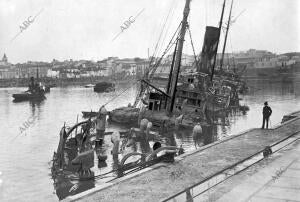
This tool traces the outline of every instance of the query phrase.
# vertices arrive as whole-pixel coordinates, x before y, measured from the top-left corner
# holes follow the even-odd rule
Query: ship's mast
[[[170,70],[169,78],[167,86],[166,93],[169,94],[172,77],[173,72],[174,64],[175,59],[177,50],[178,41],[177,40],[175,47],[172,59],[172,62]]]
[[[220,37],[220,31],[222,27],[224,12],[225,8],[226,0],[224,0],[223,5],[221,16],[219,26],[219,39]],[[211,78],[211,82],[213,79],[214,71],[216,62],[217,52],[214,57],[213,67],[212,69]],[[218,53],[218,50],[219,40],[218,40],[216,49]]]
[[[181,61],[183,46],[185,36],[187,25],[187,20],[190,10],[190,4],[191,0],[186,0],[185,7],[183,13],[183,19],[181,23],[181,28],[179,37],[178,42],[178,48],[176,54],[174,66],[174,70],[172,76],[170,88],[170,98],[171,98],[170,102],[168,102],[167,108],[168,112],[172,112],[173,110],[175,100],[177,83],[178,78],[180,70]]]
[[[36,80],[38,83],[39,75],[39,70],[37,66],[36,73]]]
[[[220,70],[222,70],[223,63],[225,51],[226,47],[227,39],[228,34],[231,21],[231,16],[233,4],[233,0],[232,0],[231,5],[230,11],[227,24],[225,38],[223,47],[221,60],[220,63]]]

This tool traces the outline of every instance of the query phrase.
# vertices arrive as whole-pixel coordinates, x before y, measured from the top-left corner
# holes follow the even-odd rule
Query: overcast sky
[[[162,37],[166,43],[177,27],[181,19],[185,0],[51,0],[0,0],[0,57],[5,51],[11,63],[24,62],[29,60],[38,61],[50,61],[54,58],[59,60],[72,59],[89,59],[98,60],[110,56],[117,56],[121,58],[130,57],[147,57],[147,48],[152,54],[162,28],[163,23],[169,13],[169,17],[166,24],[167,34]],[[232,26],[230,33],[227,49],[230,52],[250,49],[251,48],[267,50],[278,53],[294,51],[300,51],[300,7],[300,0],[235,0],[233,8],[233,19],[245,9]],[[219,19],[223,0],[192,0],[191,5],[190,22],[193,41],[197,54],[201,49],[206,25],[218,26]],[[122,24],[131,16],[135,17],[141,10],[142,12],[132,24],[113,41],[114,37],[121,31]],[[40,13],[31,24],[12,41],[15,35],[20,32],[20,27],[25,20]],[[190,38],[186,37],[184,52],[191,54]],[[227,0],[225,19],[227,19],[231,1]]]

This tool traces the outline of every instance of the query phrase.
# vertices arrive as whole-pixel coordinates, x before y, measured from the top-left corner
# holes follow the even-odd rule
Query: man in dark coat
[[[272,113],[272,109],[268,106],[268,102],[266,102],[264,103],[263,112],[263,120],[262,129],[264,129],[265,125],[266,122],[266,129],[268,129],[268,127],[269,117],[270,117]]]

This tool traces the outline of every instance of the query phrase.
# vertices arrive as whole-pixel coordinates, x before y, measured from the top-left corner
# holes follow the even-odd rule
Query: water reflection
[[[42,110],[43,112],[42,107],[44,106],[45,102],[45,100],[42,100],[38,101],[29,101],[30,108],[31,110],[32,116],[35,116],[40,117],[41,115]]]

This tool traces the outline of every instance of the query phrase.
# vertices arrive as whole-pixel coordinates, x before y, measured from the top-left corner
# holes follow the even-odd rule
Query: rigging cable
[[[128,90],[134,86],[132,85],[134,85],[138,82],[140,81],[138,80],[137,80],[127,88],[120,93],[118,94],[108,101],[103,105],[101,106],[105,106],[118,97],[124,93]]]
[[[151,70],[152,71],[150,75],[150,77],[153,75],[156,69],[160,63],[165,54],[168,52],[174,43],[174,42],[172,43],[173,40],[175,35],[178,31],[181,24],[182,23],[180,23],[176,31],[172,37],[172,38],[169,43],[165,51],[157,64],[155,64],[155,66],[149,70],[149,74]],[[140,81],[138,80],[136,81],[131,85],[119,94],[114,97],[104,104],[103,106],[105,106],[118,97],[124,93],[128,90],[133,87],[133,85],[137,84]]]
[[[154,52],[152,56],[150,61],[150,65],[152,64],[153,60],[153,58],[155,58],[157,54],[160,41],[163,34],[163,32],[165,28],[166,24],[172,9],[172,6],[169,10],[168,14],[163,25],[162,29],[160,33],[159,38],[155,46]]]
[[[231,33],[229,33],[229,40],[231,48],[231,52],[233,60],[233,64],[234,72],[236,71],[236,64],[234,55],[233,50],[232,42]]]
[[[188,26],[187,26],[190,38],[192,48],[195,60],[196,68],[198,65],[197,56],[196,55],[193,42],[190,28],[189,23]]]
[[[175,43],[175,42],[178,38],[178,36],[177,36],[175,41],[173,42],[175,36],[179,30],[179,29],[181,25],[181,23],[180,23],[177,29],[173,35],[168,45],[167,46],[167,47],[162,55],[158,61],[157,59],[157,61],[154,65],[154,66],[150,68],[149,72],[149,74],[151,70],[151,74],[149,75],[153,75],[154,74],[153,70],[154,72],[159,65],[161,61],[165,55]],[[179,36],[179,33],[178,34]]]
[[[164,43],[170,28],[172,24],[175,24],[171,22],[173,21],[172,20],[177,6],[178,2],[177,0],[176,3],[177,4],[172,4],[173,6],[171,12],[170,20],[169,20],[170,22],[167,27],[165,31],[165,33],[163,39],[161,43],[161,47],[159,48],[158,53],[160,53],[160,52],[163,47],[163,45]]]
[[[174,38],[180,27],[181,23],[180,23],[172,37],[166,49],[160,59],[151,67],[149,65],[149,70],[145,73],[144,78],[149,79],[151,79],[159,65],[164,56],[170,49],[175,42],[178,38],[178,35],[174,42],[172,42]],[[145,94],[146,89],[141,84],[138,90],[135,101],[133,106],[136,107],[138,105],[139,99],[143,94]],[[179,36],[179,33],[178,34]]]

